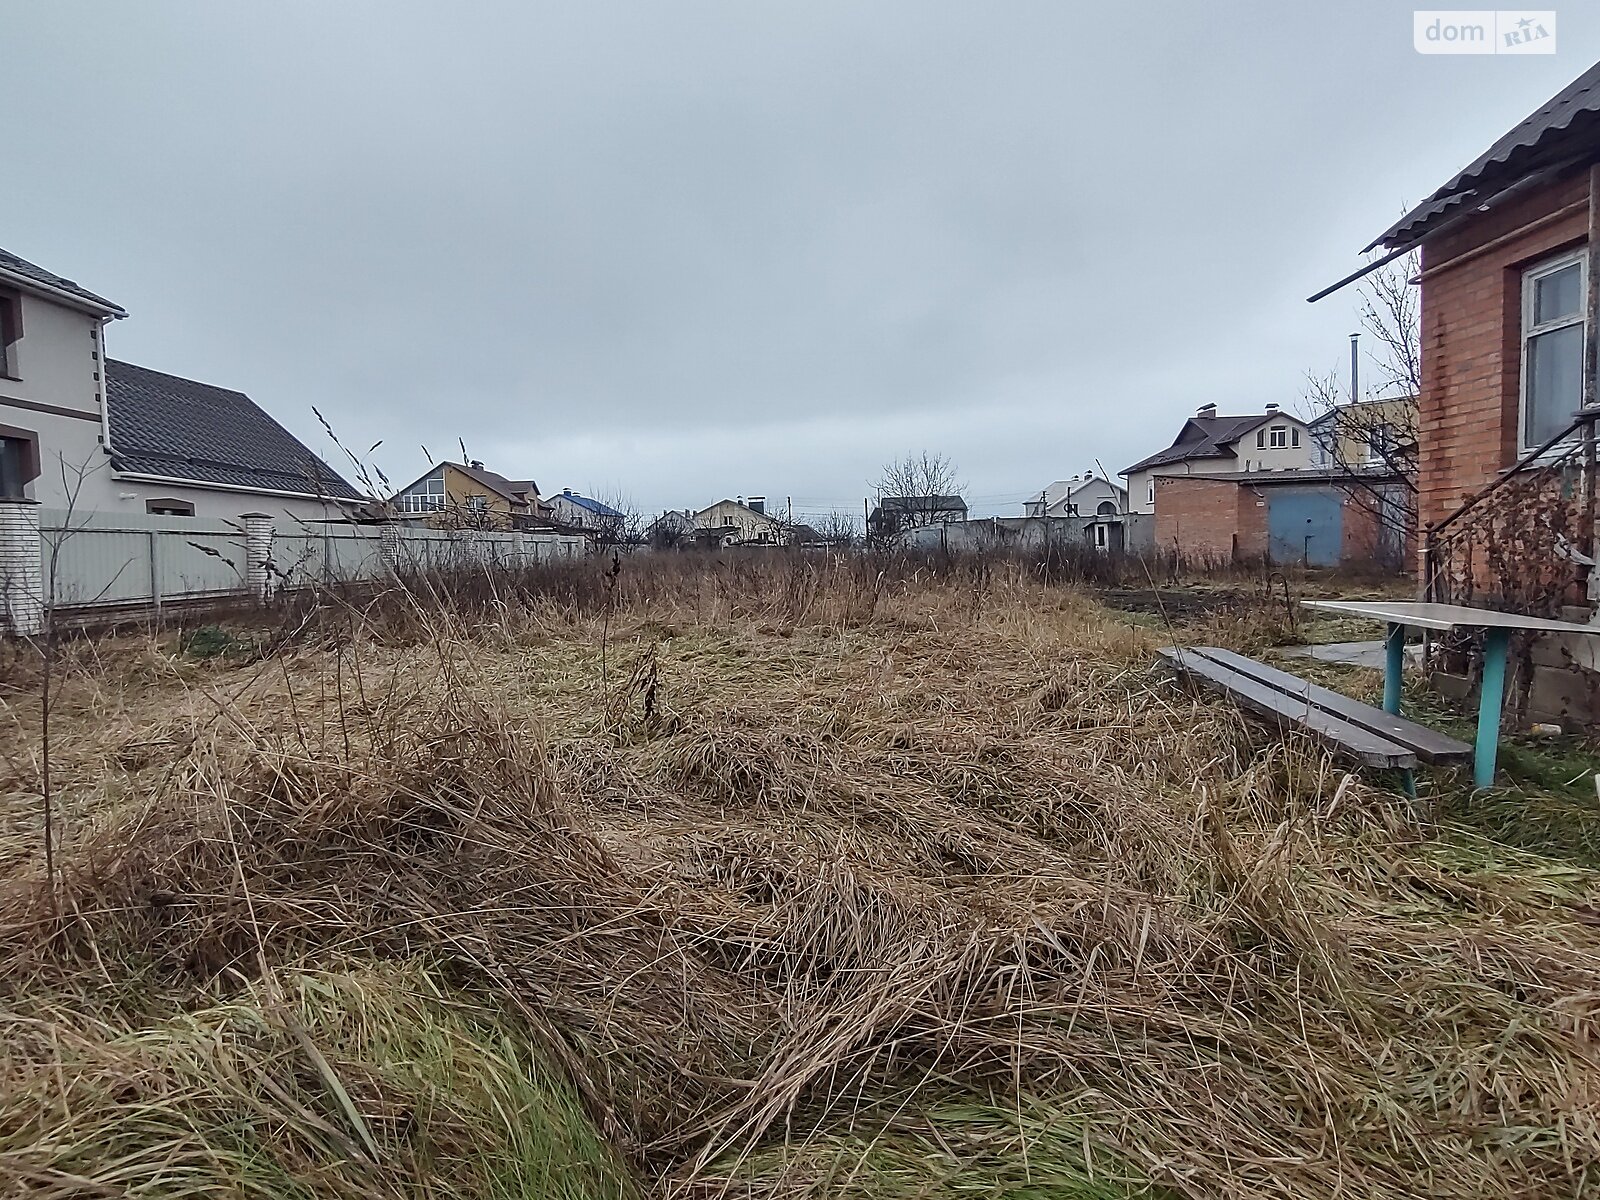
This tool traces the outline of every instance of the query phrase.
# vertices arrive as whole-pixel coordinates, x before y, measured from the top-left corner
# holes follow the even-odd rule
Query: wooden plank
[[[1432,763],[1464,761],[1473,755],[1470,745],[1421,724],[1363,703],[1279,669],[1225,649],[1214,647],[1198,647],[1186,652],[1200,654],[1226,667],[1309,703],[1352,724],[1358,725],[1412,750],[1424,761]]]
[[[1177,674],[1196,680],[1256,713],[1273,719],[1282,732],[1287,725],[1299,728],[1336,753],[1374,767],[1409,770],[1418,764],[1415,752],[1361,726],[1351,724],[1298,699],[1211,660],[1185,647],[1159,649],[1158,654]]]

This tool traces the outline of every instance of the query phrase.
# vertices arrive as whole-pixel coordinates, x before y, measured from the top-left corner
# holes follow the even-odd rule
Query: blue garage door
[[[1289,488],[1273,487],[1264,489],[1268,503],[1269,554],[1274,562],[1283,565],[1335,566],[1339,563],[1342,546],[1342,497],[1332,488]]]

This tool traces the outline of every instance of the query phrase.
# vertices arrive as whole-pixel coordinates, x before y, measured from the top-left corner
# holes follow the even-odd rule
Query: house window
[[[28,444],[19,438],[0,437],[0,497],[18,499],[25,497],[25,485],[28,480],[26,467]]]
[[[1094,532],[1094,544],[1097,549],[1106,549],[1108,544],[1108,526],[1101,524],[1097,524],[1093,526]]]
[[[20,296],[16,292],[0,291],[0,377],[15,379],[20,378],[16,361],[16,344],[22,336]]]
[[[445,503],[444,481],[441,475],[423,480],[397,497],[397,506],[401,512],[412,513],[421,513],[434,512],[443,510]]]
[[[1155,497],[1156,487],[1154,478],[1151,478],[1148,483],[1148,491],[1147,502],[1153,505],[1155,501]]]
[[[1097,516],[1114,516],[1116,513],[1116,504],[1108,500],[1100,502],[1097,506],[1096,511]]]
[[[1371,466],[1382,464],[1385,460],[1390,440],[1389,428],[1386,424],[1378,423],[1365,434],[1365,465]]]
[[[40,476],[41,464],[38,435],[30,430],[9,426],[0,426],[0,497],[13,499],[26,498],[26,485]]]
[[[485,513],[488,507],[487,499],[484,495],[478,494],[474,494],[467,497],[467,507],[469,511],[478,514]]]
[[[1585,264],[1581,253],[1550,261],[1526,272],[1523,279],[1522,338],[1521,441],[1524,449],[1536,448],[1560,432],[1581,406],[1584,351],[1584,328]]]
[[[1275,449],[1288,448],[1288,427],[1279,425],[1270,427],[1270,448]]]
[[[1257,430],[1256,444],[1258,449],[1266,449],[1266,430],[1263,428]]]
[[[1291,441],[1292,447],[1298,449],[1301,444],[1301,435],[1298,426],[1291,428]]]
[[[146,514],[179,517],[191,517],[195,515],[193,503],[171,498],[157,498],[146,501]]]

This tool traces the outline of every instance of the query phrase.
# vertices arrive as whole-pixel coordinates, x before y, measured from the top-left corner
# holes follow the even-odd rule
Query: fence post
[[[148,572],[152,611],[154,616],[159,620],[161,609],[162,595],[159,560],[159,530],[151,529],[148,534]]]
[[[43,632],[45,615],[42,566],[43,547],[38,502],[21,498],[0,498],[0,616],[6,629],[16,636],[34,636]]]
[[[384,524],[380,531],[379,553],[381,566],[389,575],[399,574],[401,537],[399,525],[392,521]]]
[[[248,513],[241,516],[245,531],[246,555],[246,588],[253,601],[264,604],[270,599],[272,584],[269,571],[274,533],[274,523],[272,517],[259,513]]]

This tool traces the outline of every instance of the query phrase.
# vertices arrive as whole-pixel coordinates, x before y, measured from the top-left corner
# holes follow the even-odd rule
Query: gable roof
[[[1600,63],[1595,64],[1495,142],[1485,152],[1366,247],[1368,251],[1380,246],[1393,249],[1417,244],[1445,220],[1483,204],[1534,173],[1600,156]]]
[[[549,502],[553,503],[563,499],[569,501],[578,507],[600,516],[620,517],[624,514],[601,501],[573,492],[569,489],[564,489],[561,493],[549,497]]]
[[[694,514],[695,519],[723,505],[731,505],[765,521],[776,523],[776,519],[772,513],[757,510],[743,502],[725,498],[708,506]]]
[[[497,473],[477,465],[452,462],[447,464],[468,477],[496,492],[512,503],[527,504],[526,494],[531,490],[537,492],[536,484],[532,481],[512,481]]]
[[[877,507],[885,512],[900,511],[966,511],[967,505],[960,495],[928,495],[926,496],[889,496],[880,498]]]
[[[64,300],[103,316],[126,317],[127,313],[118,305],[85,289],[72,280],[59,276],[7,251],[0,249],[0,279],[8,278],[24,288],[35,289]]]
[[[112,464],[119,473],[190,481],[198,484],[347,500],[366,498],[243,393],[113,360],[106,360],[106,400]]]
[[[1168,448],[1151,455],[1120,472],[1123,477],[1156,466],[1207,458],[1234,457],[1230,446],[1266,420],[1282,418],[1297,419],[1286,413],[1275,412],[1245,416],[1189,417],[1177,437]]]

